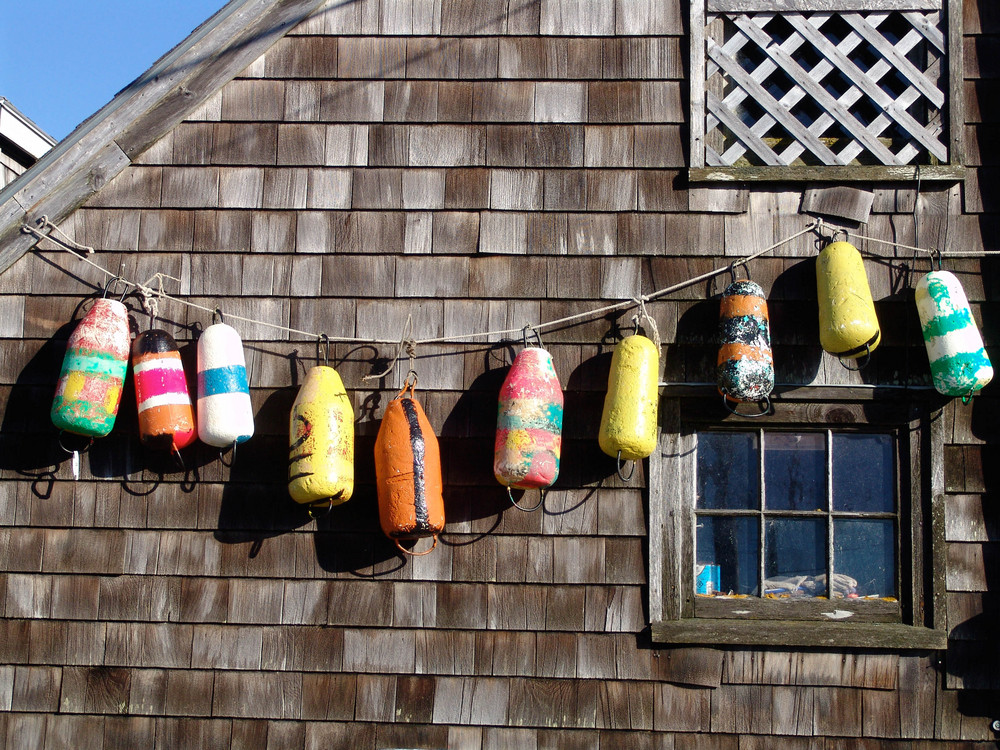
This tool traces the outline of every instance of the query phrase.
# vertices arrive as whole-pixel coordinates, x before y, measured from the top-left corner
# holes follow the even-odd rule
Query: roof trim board
[[[232,0],[228,4],[72,132],[15,181],[0,192],[0,274],[32,248],[36,239],[20,232],[22,222],[30,222],[44,215],[57,225],[170,130],[295,26],[314,12],[326,0]]]

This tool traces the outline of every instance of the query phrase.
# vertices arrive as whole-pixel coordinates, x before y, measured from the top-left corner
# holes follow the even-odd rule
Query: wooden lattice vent
[[[956,76],[947,52],[962,46],[950,44],[948,0],[840,0],[780,0],[765,3],[752,0],[693,0],[692,15],[692,174],[700,179],[839,179],[948,178],[960,176],[960,143],[948,124],[955,116]]]

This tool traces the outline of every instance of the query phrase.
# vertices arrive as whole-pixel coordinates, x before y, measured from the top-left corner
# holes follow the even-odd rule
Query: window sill
[[[651,623],[652,642],[661,644],[771,646],[790,647],[857,648],[903,650],[945,650],[947,646],[947,632],[897,623],[861,623],[794,621],[743,620],[692,618]]]
[[[792,166],[782,167],[760,166],[732,167],[693,167],[688,170],[688,178],[691,183],[718,182],[762,182],[766,181],[853,182],[952,181],[964,181],[966,171],[963,166],[950,165],[930,166],[858,166]]]

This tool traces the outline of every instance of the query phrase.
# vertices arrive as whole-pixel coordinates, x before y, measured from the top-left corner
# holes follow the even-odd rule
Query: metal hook
[[[227,468],[232,466],[235,460],[236,447],[238,443],[235,439],[231,447],[231,452],[229,461],[227,462],[224,457],[225,453],[223,449],[220,449],[219,453],[220,463]]]
[[[865,348],[865,352],[864,357],[855,358],[859,365],[856,367],[852,367],[847,364],[842,356],[838,357],[838,360],[844,368],[850,371],[858,371],[869,365],[871,358],[870,342],[866,342],[864,346]]]
[[[736,267],[742,266],[746,275],[746,279],[747,281],[751,280],[748,266],[745,259],[741,259],[730,264],[729,269],[731,279],[731,283],[735,283],[737,280]]]
[[[117,281],[123,284],[125,288],[118,301],[123,301],[129,291],[129,284],[125,278],[119,275],[109,279],[104,289],[103,298],[107,298],[111,288]]]
[[[216,317],[218,317],[218,323],[225,323],[224,317],[220,307],[216,307],[212,315],[212,323],[215,324],[216,322]]]
[[[932,272],[934,271],[935,259],[936,257],[937,267],[938,271],[942,270],[942,253],[938,248],[929,249],[929,258],[930,268]]]
[[[541,348],[542,344],[538,331],[530,324],[526,324],[522,329],[522,338],[524,347],[527,348],[530,346],[528,342],[528,332],[530,331],[534,336],[537,342],[537,346]]]
[[[315,520],[319,520],[325,517],[332,511],[333,505],[332,498],[328,498],[327,501],[317,501],[310,504],[307,508],[307,512],[311,519]]]
[[[80,454],[87,452],[94,442],[94,438],[90,437],[84,447],[79,450],[67,448],[63,442],[63,436],[66,431],[61,430],[58,435],[57,441],[61,449],[65,452],[71,455],[71,463],[72,473],[74,481],[79,480],[80,468]]]
[[[538,509],[544,501],[545,494],[545,490],[540,488],[540,497],[538,503],[531,507],[525,507],[517,503],[514,499],[511,491],[511,487],[507,486],[508,497],[512,505],[522,511],[527,512],[532,512]]]
[[[831,235],[831,241],[833,242],[837,241],[837,237],[838,233],[843,233],[844,237],[843,242],[849,242],[850,236],[848,230],[844,228],[840,228],[833,231]]]
[[[971,401],[976,392],[972,391],[962,397],[962,403],[967,406]]]
[[[320,333],[317,338],[317,365],[319,365],[321,358],[323,366],[329,366],[329,339],[328,335],[324,333]]]
[[[743,413],[738,411],[735,406],[731,406],[730,403],[736,404],[740,403],[728,395],[723,388],[719,390],[723,398],[723,402],[725,407],[731,414],[746,418],[759,418],[768,415],[772,412],[772,406],[770,400],[769,395],[765,395],[763,401],[753,402],[757,404],[760,409],[759,413]]]
[[[178,467],[182,472],[186,474],[187,470],[182,456],[179,449],[174,445],[172,449],[173,456]]]
[[[629,482],[634,474],[636,461],[632,461],[632,466],[628,476],[624,476],[622,472],[621,450],[619,450],[617,454],[617,473],[620,479],[625,482]]]
[[[433,534],[433,543],[431,548],[422,552],[415,552],[408,550],[402,546],[399,539],[394,540],[397,547],[400,551],[407,555],[416,557],[426,555],[433,551],[436,547],[438,540],[438,534]]]

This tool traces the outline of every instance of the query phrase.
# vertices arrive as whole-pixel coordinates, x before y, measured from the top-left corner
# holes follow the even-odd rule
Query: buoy
[[[383,532],[394,541],[399,549],[408,554],[426,554],[436,547],[438,534],[443,531],[445,522],[440,454],[437,438],[421,406],[413,397],[416,379],[405,383],[399,394],[387,404],[375,442],[375,464],[380,522]],[[414,553],[401,546],[400,540],[417,539],[431,536],[435,544],[424,553]]]
[[[52,423],[61,430],[90,438],[103,437],[110,433],[116,420],[128,364],[131,340],[127,309],[123,303],[115,299],[98,298],[70,336],[51,410]]]
[[[347,501],[352,496],[354,485],[354,413],[351,402],[339,375],[333,367],[318,365],[310,369],[292,407],[289,426],[289,454],[288,487],[290,496],[297,502],[316,508],[328,508]]]
[[[199,337],[197,348],[197,414],[198,436],[201,441],[213,447],[224,448],[247,441],[254,434],[254,419],[242,341],[237,331],[222,321],[208,326]]]
[[[193,409],[177,344],[169,333],[160,329],[150,329],[137,336],[132,346],[132,354],[140,438],[145,446],[155,449],[178,451],[191,444],[197,436]]]
[[[751,280],[737,280],[730,284],[723,293],[720,304],[719,333],[719,349],[717,361],[717,385],[726,402],[767,402],[774,386],[773,358],[770,343],[768,312],[764,290]]]
[[[493,468],[496,479],[509,489],[545,489],[556,481],[559,471],[564,398],[550,353],[544,349],[532,346],[524,348],[515,358],[500,390]]]
[[[915,291],[915,299],[935,389],[943,395],[969,397],[989,383],[993,376],[993,368],[984,348],[981,335],[973,317],[964,289],[956,276],[948,271],[939,270],[930,272],[918,281]]]
[[[656,447],[659,373],[659,352],[653,341],[643,335],[635,334],[625,338],[616,345],[613,353],[604,403],[598,441],[603,452],[610,456],[628,460],[640,460],[650,455]]]
[[[880,343],[880,329],[861,254],[853,245],[845,241],[836,241],[826,246],[817,257],[816,266],[820,332],[820,342],[824,350],[841,359],[851,359],[866,358]]]

